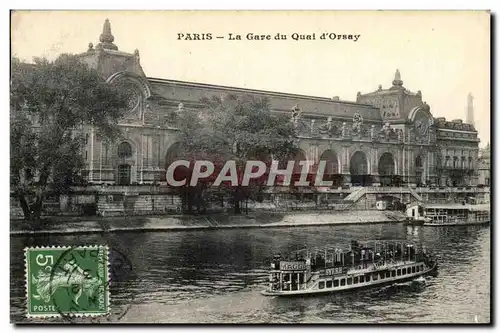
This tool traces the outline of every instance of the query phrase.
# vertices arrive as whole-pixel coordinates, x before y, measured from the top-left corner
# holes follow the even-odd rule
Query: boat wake
[[[378,295],[383,294],[387,295],[391,295],[396,294],[402,292],[419,292],[423,290],[427,284],[427,279],[423,277],[419,277],[410,281],[399,283],[395,283],[384,287],[380,289],[375,293]]]

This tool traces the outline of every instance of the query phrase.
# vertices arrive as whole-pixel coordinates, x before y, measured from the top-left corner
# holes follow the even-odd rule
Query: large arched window
[[[132,148],[130,144],[126,142],[123,142],[119,144],[118,149],[118,157],[122,158],[131,157],[132,155]]]
[[[350,160],[349,168],[351,177],[351,183],[356,186],[363,186],[370,185],[371,181],[370,177],[368,173],[368,159],[365,153],[361,151],[356,151],[353,155]]]
[[[416,161],[415,159],[415,164],[417,168],[419,168],[423,167],[423,161],[421,156],[417,156]]]
[[[335,152],[331,150],[325,150],[322,154],[320,158],[320,161],[325,161],[325,167],[324,174],[329,175],[339,174],[338,165],[338,160],[337,156]]]
[[[392,185],[393,179],[394,174],[395,176],[395,163],[394,158],[392,154],[388,152],[384,152],[386,153],[383,153],[379,160],[378,166],[378,170],[380,178],[380,182],[382,186],[388,186]]]

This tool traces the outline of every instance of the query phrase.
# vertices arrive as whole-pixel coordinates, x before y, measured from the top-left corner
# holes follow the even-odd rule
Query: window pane
[[[118,149],[118,156],[122,158],[132,156],[132,148],[130,144],[126,142],[123,142],[119,144]]]
[[[129,185],[130,183],[130,169],[131,169],[130,165],[120,165],[118,168],[118,184],[121,185]]]

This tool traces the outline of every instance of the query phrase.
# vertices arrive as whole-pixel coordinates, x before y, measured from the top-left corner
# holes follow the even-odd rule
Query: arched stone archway
[[[116,183],[120,185],[129,185],[136,180],[135,175],[136,170],[135,161],[135,148],[132,141],[127,140],[123,140],[125,141],[120,141],[116,147],[117,162],[114,170]]]
[[[333,181],[333,186],[340,186],[342,182],[342,177],[340,174],[340,168],[338,156],[335,151],[328,149],[322,153],[318,162],[325,161],[325,165],[323,179],[325,181]]]
[[[424,172],[424,157],[420,154],[418,155],[417,155],[414,162],[415,164],[415,183],[418,187],[419,186],[425,183]]]
[[[295,163],[294,162],[294,166],[292,174],[295,175],[299,175],[302,171],[302,166],[300,165],[300,161],[307,161],[307,156],[303,149],[299,149],[291,156]]]
[[[353,185],[360,186],[370,185],[372,182],[371,177],[368,172],[368,159],[365,153],[361,151],[356,151],[352,156],[350,160],[349,167],[351,178],[351,182]]]
[[[165,155],[165,170],[167,169],[169,165],[180,157],[181,157],[181,144],[177,142],[171,145],[168,149]]]
[[[327,174],[338,174],[339,172],[339,167],[338,158],[337,154],[333,151],[329,149],[324,151],[320,157],[320,161],[326,161],[326,163],[324,173]]]
[[[384,152],[380,157],[378,164],[378,171],[380,179],[381,186],[389,186],[393,185],[394,177],[396,175],[396,171],[395,160],[392,154],[388,152]]]

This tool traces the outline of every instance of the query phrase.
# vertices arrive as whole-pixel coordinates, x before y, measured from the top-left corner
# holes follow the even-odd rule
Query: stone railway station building
[[[84,151],[88,178],[91,183],[130,184],[147,184],[164,181],[166,168],[173,159],[182,155],[176,143],[177,130],[172,115],[178,112],[190,112],[200,109],[200,98],[230,94],[264,96],[269,99],[274,112],[289,114],[296,127],[299,150],[294,159],[311,161],[317,165],[321,159],[327,161],[326,174],[337,175],[342,184],[367,185],[388,185],[396,179],[403,184],[449,186],[473,185],[477,183],[478,137],[475,128],[459,119],[448,121],[444,118],[434,117],[429,106],[424,102],[420,91],[414,93],[405,88],[400,74],[397,70],[391,86],[384,90],[381,85],[375,92],[363,94],[358,92],[356,102],[341,101],[338,97],[328,98],[229,87],[148,77],[142,69],[138,49],[133,53],[122,52],[115,44],[109,21],[105,21],[99,44],[94,47],[90,43],[88,51],[79,56],[88,65],[99,70],[110,84],[120,84],[130,92],[129,113],[120,123],[124,137],[120,142],[109,143],[97,137],[91,127],[85,128],[87,141]]]
[[[377,90],[365,94],[358,92],[356,102],[342,101],[337,97],[329,98],[238,88],[149,77],[142,69],[138,50],[128,53],[120,50],[114,42],[110,22],[106,19],[97,46],[90,44],[87,51],[79,55],[82,61],[99,71],[107,82],[120,85],[129,92],[128,113],[119,123],[123,136],[119,142],[109,142],[104,138],[99,138],[91,126],[84,127],[86,142],[83,152],[85,161],[84,173],[92,186],[82,190],[72,198],[65,196],[53,200],[54,212],[73,210],[85,203],[97,203],[98,210],[116,213],[166,211],[172,208],[179,212],[179,199],[169,192],[165,177],[168,166],[173,160],[183,158],[176,139],[179,132],[175,123],[175,113],[195,112],[204,106],[199,101],[205,97],[236,95],[248,95],[268,97],[273,112],[287,114],[295,125],[299,150],[294,159],[314,162],[310,172],[314,172],[320,160],[326,161],[325,174],[333,180],[338,199],[365,200],[364,207],[373,208],[381,190],[390,186],[403,186],[412,192],[414,188],[436,187],[441,193],[448,186],[471,188],[478,184],[478,165],[479,141],[475,127],[458,119],[450,121],[433,115],[430,107],[424,100],[420,91],[414,93],[404,87],[400,72],[396,70],[391,86],[385,89],[380,85]],[[401,201],[408,202],[417,197],[421,199],[445,198],[447,194],[411,193],[400,193]],[[356,185],[381,189],[367,193],[352,193]]]

